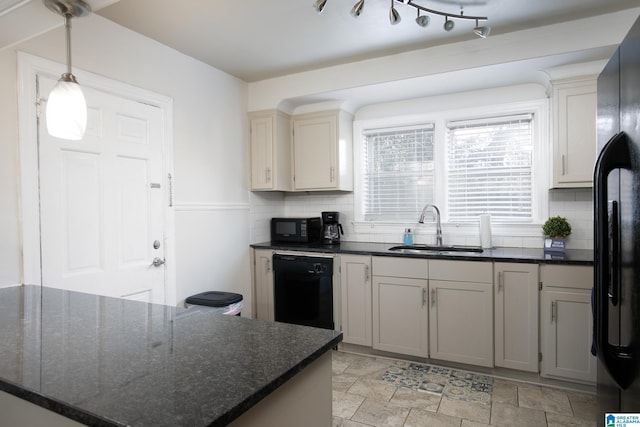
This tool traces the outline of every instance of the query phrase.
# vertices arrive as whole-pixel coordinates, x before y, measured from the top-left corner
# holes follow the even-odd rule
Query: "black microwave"
[[[321,217],[314,217],[310,218],[271,218],[271,242],[277,242],[313,243],[320,241],[321,235]]]

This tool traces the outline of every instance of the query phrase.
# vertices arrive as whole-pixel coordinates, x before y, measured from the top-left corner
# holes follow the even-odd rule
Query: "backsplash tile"
[[[251,204],[251,243],[269,241],[269,219],[275,216],[320,216],[322,211],[340,211],[340,220],[345,234],[342,238],[347,241],[401,243],[404,226],[400,225],[397,233],[356,232],[353,224],[354,216],[354,197],[352,193],[325,192],[321,193],[305,192],[298,193],[262,192],[253,192],[250,198]],[[593,249],[593,204],[592,189],[555,189],[549,191],[549,216],[565,216],[572,226],[572,233],[567,242],[568,249]],[[492,245],[499,247],[514,247],[541,248],[543,244],[543,236],[541,230],[539,236],[532,236],[530,226],[527,233],[524,228],[520,236],[517,232],[507,235],[492,235]],[[479,234],[473,233],[468,236],[447,232],[447,228],[451,230],[456,229],[454,225],[443,224],[443,232],[448,244],[461,245],[479,245]],[[432,224],[424,224],[415,236],[415,243],[432,244],[435,240]]]

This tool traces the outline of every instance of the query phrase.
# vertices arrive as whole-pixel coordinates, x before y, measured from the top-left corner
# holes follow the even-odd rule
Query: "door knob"
[[[151,266],[159,267],[160,266],[164,264],[165,264],[165,260],[158,257],[155,257],[152,262]]]

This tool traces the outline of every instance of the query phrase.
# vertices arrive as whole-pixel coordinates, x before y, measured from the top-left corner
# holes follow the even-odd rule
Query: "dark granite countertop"
[[[255,320],[200,310],[184,309],[28,285],[0,289],[0,389],[84,424],[96,426],[223,426],[234,420],[342,340],[341,332],[282,323]]]
[[[406,251],[402,252],[389,250],[389,248],[400,244],[355,242],[344,241],[337,245],[328,246],[317,244],[295,244],[276,242],[267,242],[254,244],[250,246],[256,249],[266,249],[329,253],[358,254],[382,256],[410,257],[417,258],[461,260],[536,263],[570,264],[579,265],[593,265],[593,250],[586,250],[568,249],[564,254],[556,253],[545,253],[544,249],[522,248],[512,248],[508,247],[487,249],[480,253],[462,252]]]

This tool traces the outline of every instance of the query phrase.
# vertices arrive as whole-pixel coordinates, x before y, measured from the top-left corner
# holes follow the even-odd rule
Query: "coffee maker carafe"
[[[339,212],[322,212],[322,221],[323,225],[322,238],[322,244],[329,245],[340,244],[340,234],[344,234],[343,231],[342,226],[339,222]]]

